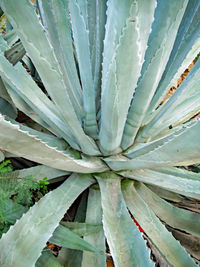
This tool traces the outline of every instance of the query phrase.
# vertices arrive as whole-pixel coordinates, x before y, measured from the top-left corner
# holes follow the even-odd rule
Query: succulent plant
[[[59,187],[47,194],[20,218],[0,240],[0,266],[5,267],[52,266],[99,267],[106,266],[106,241],[116,266],[154,266],[149,250],[141,233],[131,217],[131,213],[147,235],[170,266],[196,266],[195,262],[180,244],[166,228],[165,224],[182,230],[200,238],[200,214],[176,207],[166,200],[177,201],[182,195],[194,199],[200,199],[200,175],[180,167],[200,162],[200,122],[197,115],[200,110],[200,59],[195,65],[178,88],[164,103],[160,104],[169,90],[200,51],[200,2],[196,0],[163,1],[159,0],[72,0],[38,0],[34,5],[28,0],[1,0],[0,4],[9,22],[7,26],[6,34],[0,36],[0,160],[4,158],[5,152],[37,162],[38,166],[21,171],[37,176],[42,172],[49,180],[64,176],[65,180]],[[76,214],[74,222],[64,222],[62,218],[71,205],[82,193],[82,198]],[[57,259],[48,251],[43,250],[48,241],[63,247]],[[24,112],[31,120],[27,123],[19,123],[17,119],[17,111]]]

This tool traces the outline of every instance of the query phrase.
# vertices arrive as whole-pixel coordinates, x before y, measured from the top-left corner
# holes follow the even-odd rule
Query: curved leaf
[[[94,233],[96,233],[103,229],[103,228],[102,224],[93,224],[89,223],[73,222],[63,221],[62,220],[61,225],[65,226],[75,233],[79,235],[80,236],[86,236],[90,235]]]
[[[71,27],[68,14],[69,14],[68,6],[64,0],[57,1],[53,0],[49,1],[44,1],[40,0],[39,3],[40,11],[42,10],[43,23],[48,34],[48,36],[53,47],[57,58],[60,65],[61,65],[61,69],[69,96],[77,115],[81,121],[83,116],[82,97],[82,92],[75,64],[73,47],[72,44]]]
[[[157,6],[155,12],[155,17],[154,21],[152,25],[152,30],[148,42],[148,47],[145,56],[145,60],[142,69],[142,73],[132,102],[129,111],[127,118],[126,126],[124,132],[124,136],[122,142],[123,150],[133,144],[136,135],[140,127],[145,115],[151,100],[155,92],[163,73],[170,55],[182,17],[184,13],[188,0],[175,1],[171,0],[169,1],[158,1]]]
[[[61,136],[66,139],[67,143],[68,141],[72,147],[78,148],[68,127],[63,123],[62,118],[55,106],[36,84],[31,77],[22,66],[18,64],[14,67],[9,63],[3,55],[4,49],[8,48],[5,42],[0,36],[0,47],[1,51],[0,58],[0,73],[6,86],[6,88],[11,95],[10,96],[17,105],[18,109],[22,106],[22,110],[29,111],[28,113],[32,113],[32,110],[46,123],[56,132],[58,136]]]
[[[82,251],[77,250],[73,250],[62,247],[60,251],[58,256],[58,260],[62,265],[64,267],[81,267],[82,255]]]
[[[100,253],[101,251],[88,242],[83,239],[78,235],[70,230],[66,227],[61,225],[59,225],[54,232],[52,236],[49,240],[49,242],[57,245],[61,247],[63,247],[80,250],[84,250],[96,253]]]
[[[151,262],[149,252],[141,235],[137,227],[131,219],[121,192],[121,178],[113,174],[105,173],[104,175],[100,175],[96,176],[97,179],[100,186],[101,193],[101,197],[103,213],[103,224],[104,230],[107,240],[115,265],[119,267],[121,266],[125,266],[129,267],[134,266],[153,266],[153,262]]]
[[[1,97],[11,104],[13,103],[11,98],[8,93],[4,84],[2,80],[2,78],[0,78],[0,97]],[[1,50],[4,51],[4,49]]]
[[[133,215],[139,223],[144,230],[148,236],[153,242],[162,254],[163,254],[170,265],[180,267],[197,266],[192,258],[188,255],[184,249],[180,244],[165,227],[148,207],[148,206],[138,194],[134,187],[134,183],[130,181],[126,181],[123,187],[123,194],[128,207]],[[137,185],[135,182],[135,188]]]
[[[141,196],[148,205],[149,207],[161,220],[166,222],[166,223],[174,228],[180,229],[198,237],[200,237],[200,229],[199,225],[200,219],[200,214],[179,208],[174,206],[170,204],[166,201],[162,199],[145,186],[144,184],[140,183],[136,188],[137,193]]]
[[[103,41],[105,37],[105,33],[106,15],[106,10],[107,6],[106,4],[107,0],[88,0],[87,3],[87,15],[86,20],[88,20],[89,39],[89,43],[91,62],[93,78],[94,82],[94,86],[96,94],[96,106],[97,112],[99,108],[100,110],[100,105],[101,77],[103,53]]]
[[[68,249],[66,248],[62,248],[58,256],[58,259],[61,264],[63,264],[64,267],[81,267],[82,260],[82,256],[83,252],[79,250]],[[75,221],[74,223],[78,222],[76,221],[83,222],[85,221],[85,217],[87,201],[87,192],[84,192],[82,195],[81,200],[76,213],[74,221]]]
[[[8,102],[4,99],[0,97],[0,112],[3,116],[4,115],[8,116],[14,119],[16,119],[17,115],[17,113],[16,108],[15,108]]]
[[[95,102],[96,95],[92,73],[91,59],[89,43],[89,32],[83,13],[85,13],[87,1],[80,3],[80,1],[75,0],[70,2],[70,10],[72,22],[72,31],[74,39],[74,43],[76,50],[78,60],[81,79],[83,90],[83,100],[85,116],[84,121],[84,127],[87,133],[92,137],[97,138],[97,132],[96,109],[96,100]]]
[[[13,172],[13,173],[17,172],[19,177],[21,178],[26,177],[31,175],[32,176],[39,181],[45,177],[47,177],[48,180],[52,180],[53,179],[61,176],[65,176],[70,174],[70,172],[68,172],[60,170],[43,165],[38,165],[40,166],[36,166],[19,170]]]
[[[57,150],[55,147],[51,147],[44,142],[39,139],[35,136],[30,134],[26,131],[21,130],[19,126],[11,123],[10,121],[6,121],[4,117],[0,114],[0,125],[1,129],[0,134],[0,140],[1,148],[17,155],[40,163],[46,165],[59,169],[67,171],[82,172],[82,173],[89,172],[94,172],[103,171],[107,169],[100,159],[94,158],[75,159],[72,153]]]
[[[192,121],[186,124],[173,133],[154,141],[147,143],[142,144],[139,146],[134,146],[124,153],[127,157],[120,155],[105,158],[104,161],[108,164],[110,168],[114,170],[139,169],[143,169],[160,167],[167,166],[179,166],[195,164],[200,162],[200,151],[198,148],[200,145],[199,133],[200,129],[200,120],[196,121]],[[130,159],[126,158],[130,156]]]
[[[199,30],[200,24],[200,19],[199,15],[200,9],[200,4],[198,0],[189,1],[180,25],[176,38],[176,40],[167,65],[165,71],[161,80],[154,96],[148,110],[147,114],[149,114],[159,105],[163,98],[185,70],[189,66],[196,56],[200,51],[200,34]]]
[[[183,177],[176,175],[178,176],[163,173],[156,170],[144,169],[145,170],[124,171],[119,172],[119,174],[125,177],[139,181],[141,181],[148,184],[155,185],[167,190],[184,195],[190,197],[198,199],[200,198],[200,178],[198,179],[192,179],[192,177]]]
[[[155,5],[155,1],[141,3],[128,1],[110,1],[108,4],[108,11],[109,15],[106,25],[106,32],[104,44],[105,44],[103,64],[103,68],[101,101],[101,118],[100,143],[104,153],[109,154],[114,153],[115,151],[120,145],[124,127],[130,103],[137,84],[144,58],[144,54],[147,44],[148,34],[150,33]],[[145,31],[142,24],[144,19],[142,16],[148,21]],[[144,14],[146,9],[148,9],[148,15]],[[118,22],[120,16],[120,22]],[[113,26],[115,30],[113,32]]]
[[[175,193],[173,192],[162,188],[158,186],[146,184],[147,187],[156,194],[163,199],[169,200],[174,202],[177,203],[178,203],[185,199],[184,196],[180,195],[181,194]]]
[[[168,132],[170,132],[168,127],[178,121],[182,118],[186,119],[190,119],[192,116],[191,112],[193,111],[194,115],[200,110],[199,99],[200,98],[198,89],[199,87],[200,74],[199,70],[200,66],[200,59],[195,65],[181,84],[167,102],[166,102],[157,110],[156,115],[147,125],[145,125],[139,133],[137,139],[139,142],[144,141],[150,138],[152,139],[160,133],[164,129],[168,128]],[[185,121],[180,121],[183,122]]]
[[[102,222],[102,217],[101,198],[100,189],[91,188],[89,191],[88,201],[87,205],[86,220],[84,220],[88,223],[98,224]],[[106,266],[106,255],[104,254],[101,255],[88,253],[83,251],[82,267],[94,266],[98,267],[102,267]],[[105,239],[103,228],[101,228],[99,232],[94,233],[90,233],[89,235],[84,236],[84,240],[85,240],[97,248],[105,253],[106,252]]]
[[[37,261],[35,267],[63,267],[57,260],[55,256],[51,253],[53,252],[47,251],[43,251],[42,255],[40,257]]]
[[[33,7],[29,1],[23,0],[19,2],[17,9],[16,9],[14,0],[6,1],[2,0],[1,5],[18,34],[26,50],[40,75],[40,76],[47,91],[55,103],[57,108],[62,115],[63,120],[70,130],[70,131],[82,149],[87,154],[97,155],[100,153],[94,141],[90,137],[85,134],[77,117],[69,97],[59,65],[49,41]]]
[[[61,186],[45,195],[45,196],[32,207],[29,210],[21,219],[17,221],[15,225],[10,227],[9,231],[3,235],[0,241],[0,262],[2,267],[21,266],[21,267],[34,266],[36,261],[40,256],[42,248],[43,248],[64,215],[66,211],[71,205],[81,192],[91,185],[94,181],[91,176],[85,175],[79,175],[73,174],[70,178],[65,181]]]

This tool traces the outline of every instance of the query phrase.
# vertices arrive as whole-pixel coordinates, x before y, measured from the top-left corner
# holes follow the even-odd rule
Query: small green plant
[[[47,181],[47,177],[44,177],[43,179],[39,181],[38,188],[39,186],[39,191],[44,194],[48,193],[48,189],[47,185],[49,185],[49,181]]]
[[[0,164],[0,174],[12,171],[13,170],[11,165],[11,161],[10,160],[6,160],[1,163]]]
[[[0,165],[0,236],[9,229],[10,225],[14,224],[16,220],[20,218],[24,212],[49,191],[47,185],[50,183],[47,181],[47,177],[45,177],[38,182],[35,177],[31,176],[31,175],[21,178],[18,171],[14,171],[10,160],[4,160]],[[37,194],[37,198],[33,197]]]

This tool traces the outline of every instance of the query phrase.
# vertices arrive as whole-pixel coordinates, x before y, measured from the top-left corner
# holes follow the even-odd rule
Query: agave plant
[[[200,51],[200,2],[196,0],[163,1],[159,0],[70,0],[40,0],[34,5],[28,0],[1,0],[1,7],[9,21],[6,32],[0,39],[0,135],[1,159],[8,153],[31,160],[41,165],[20,172],[39,177],[42,172],[50,180],[64,175],[64,182],[54,190],[48,193],[19,219],[0,240],[0,264],[4,267],[52,266],[99,267],[106,266],[106,241],[116,266],[154,266],[153,262],[150,258],[150,252],[142,235],[131,217],[131,213],[152,242],[170,266],[197,266],[192,258],[166,228],[166,224],[200,238],[200,214],[176,207],[166,200],[177,202],[183,196],[195,199],[200,199],[200,176],[181,167],[200,162],[200,123],[196,116],[200,110],[200,60],[198,60],[186,78],[168,100],[160,105],[169,90]],[[73,223],[61,220],[65,213],[81,193],[82,197]],[[63,246],[58,259],[44,249],[47,241]],[[32,119],[27,123],[19,123],[16,119],[19,110]]]

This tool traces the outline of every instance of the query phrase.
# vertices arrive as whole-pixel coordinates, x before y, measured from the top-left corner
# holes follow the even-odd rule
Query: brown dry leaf
[[[112,261],[113,260],[107,260],[106,264],[107,262],[107,267],[114,267],[114,265]]]

